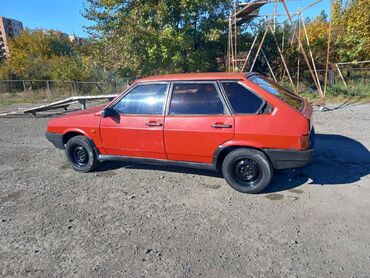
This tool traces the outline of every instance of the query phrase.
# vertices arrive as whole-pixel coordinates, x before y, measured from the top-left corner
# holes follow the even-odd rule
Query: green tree
[[[344,7],[341,2],[342,1],[336,0],[333,9],[333,24],[334,46],[338,55],[339,61],[357,61],[370,59],[370,0],[356,0],[348,1]]]
[[[315,63],[318,68],[325,68],[328,37],[329,22],[325,13],[320,13],[322,14],[306,24],[306,28],[309,40]],[[301,34],[302,42],[305,41],[305,35],[304,30],[301,30]],[[332,60],[334,60],[335,52],[332,51]]]
[[[229,7],[229,0],[182,0],[178,1],[164,0],[139,1],[105,0],[88,0],[88,5],[84,13],[85,17],[95,23],[89,30],[91,35],[97,39],[94,45],[94,58],[106,69],[112,70],[122,75],[130,74],[135,75],[159,74],[169,72],[182,72],[213,71],[222,70],[223,59],[226,52],[225,48],[227,29],[226,13]]]
[[[79,81],[94,80],[99,79],[96,66],[92,63],[90,58],[87,54],[88,46],[80,47],[76,47],[71,44],[66,37],[59,32],[53,31],[36,31],[24,30],[20,36],[10,41],[10,45],[11,54],[0,67],[0,78],[10,78],[36,80],[43,80],[47,79]]]
[[[370,60],[370,0],[359,0],[345,1],[344,5],[341,0],[334,0],[331,13],[332,15],[332,44],[330,61],[337,62],[345,62],[365,60]],[[324,68],[327,46],[329,22],[327,17],[322,14],[307,24],[307,30],[315,60],[320,68]]]
[[[90,61],[89,57],[77,56],[61,56],[59,57],[55,57],[51,66],[50,71],[50,75],[51,79],[55,80],[66,81],[94,81],[99,80],[98,70],[94,66]]]
[[[10,57],[5,60],[2,72],[9,76],[16,76],[23,79],[50,79],[50,69],[53,63],[53,58],[65,55],[71,55],[73,52],[72,48],[67,39],[56,33],[50,32],[24,30],[19,37],[14,39],[9,42],[9,46],[11,53]]]

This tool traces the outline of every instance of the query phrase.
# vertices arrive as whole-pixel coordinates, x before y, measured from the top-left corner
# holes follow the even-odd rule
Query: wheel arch
[[[68,141],[72,138],[76,136],[81,136],[79,135],[86,136],[85,134],[79,131],[69,131],[63,134],[63,143],[64,145],[67,144]]]
[[[68,130],[68,131],[64,133],[63,138],[63,142],[64,146],[71,138],[78,136],[85,136],[88,140],[98,157],[100,153],[97,148],[94,142],[90,137],[86,135],[86,133],[81,130]]]
[[[253,149],[261,152],[266,156],[270,163],[271,163],[271,161],[267,153],[261,148],[256,147],[248,145],[243,145],[237,144],[239,145],[222,146],[224,145],[218,147],[214,154],[213,161],[214,166],[217,170],[221,169],[222,165],[223,162],[226,156],[231,152],[237,149]]]

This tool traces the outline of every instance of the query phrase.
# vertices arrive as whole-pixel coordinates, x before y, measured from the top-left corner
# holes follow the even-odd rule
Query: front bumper
[[[48,140],[52,143],[54,144],[54,146],[58,148],[63,150],[64,149],[63,134],[54,133],[50,132],[45,132],[45,135]]]
[[[274,168],[277,169],[282,169],[295,168],[302,167],[306,165],[311,161],[314,151],[314,149],[310,149],[303,151],[296,150],[270,149],[264,149],[263,151],[266,153],[272,163]]]

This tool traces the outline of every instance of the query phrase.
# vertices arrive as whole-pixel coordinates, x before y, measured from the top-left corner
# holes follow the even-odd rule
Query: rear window
[[[253,93],[240,84],[236,82],[222,82],[223,87],[225,92],[232,107],[234,112],[238,114],[253,114],[258,112],[263,104],[264,103],[262,99],[258,97]]]
[[[283,101],[291,106],[297,110],[301,111],[303,109],[304,103],[303,99],[297,95],[284,88],[273,81],[268,79],[265,77],[258,75],[253,75],[247,78],[255,84],[259,86],[265,90],[281,99]]]

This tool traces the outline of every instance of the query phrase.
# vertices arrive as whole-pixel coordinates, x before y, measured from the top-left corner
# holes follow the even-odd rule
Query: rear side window
[[[301,111],[303,109],[304,103],[303,99],[297,95],[289,91],[283,87],[279,85],[273,81],[268,79],[265,77],[258,75],[253,75],[248,79],[251,81],[262,88],[266,91],[276,96],[286,103],[288,104],[297,110]]]
[[[198,83],[180,84],[176,83],[178,84],[174,84],[172,96],[170,104],[169,115],[213,115],[224,114],[224,107],[219,95],[213,83],[206,84],[204,83]]]
[[[240,84],[236,82],[222,82],[223,87],[225,92],[234,112],[238,114],[254,114],[258,112],[263,104],[263,100],[250,91],[246,88]]]
[[[122,99],[118,102],[114,108],[118,113],[123,114],[140,114],[161,115],[162,113],[165,95],[167,88],[167,84],[142,84],[144,85],[139,85],[134,88]]]

